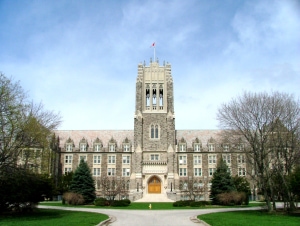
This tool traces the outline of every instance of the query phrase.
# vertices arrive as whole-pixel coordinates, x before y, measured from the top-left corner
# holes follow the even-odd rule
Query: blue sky
[[[161,64],[165,61],[171,63],[174,82],[176,129],[217,129],[216,113],[221,104],[229,101],[244,91],[259,92],[268,92],[277,91],[290,93],[299,98],[300,92],[300,2],[296,0],[250,0],[246,1],[226,0],[186,0],[164,1],[150,0],[140,1],[136,0],[120,1],[65,1],[61,0],[45,1],[0,0],[0,71],[6,75],[18,80],[31,98],[36,102],[42,101],[47,109],[60,113],[64,119],[60,129],[133,129],[133,121],[135,105],[135,85],[138,63],[146,61],[147,66],[153,54],[152,43],[156,42],[156,56]]]

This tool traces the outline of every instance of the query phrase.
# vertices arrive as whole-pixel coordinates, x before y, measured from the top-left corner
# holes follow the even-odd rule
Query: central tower
[[[138,189],[142,189],[143,193],[161,193],[166,194],[174,188],[175,184],[175,179],[178,179],[175,154],[175,121],[174,108],[173,81],[171,73],[171,65],[167,63],[160,66],[158,61],[154,62],[150,61],[150,65],[138,64],[138,74],[136,84],[136,104],[134,124],[134,145],[135,151],[134,156],[135,160],[134,171],[132,176],[132,180],[134,179]]]

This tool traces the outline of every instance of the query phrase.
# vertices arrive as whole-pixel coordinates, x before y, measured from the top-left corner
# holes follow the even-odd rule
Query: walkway
[[[106,224],[103,225],[108,226],[198,226],[205,225],[195,220],[196,216],[209,213],[217,212],[240,211],[261,209],[261,207],[239,208],[230,208],[208,209],[202,209],[180,210],[129,210],[105,209],[83,208],[57,207],[53,206],[41,206],[41,205],[37,208],[48,209],[58,209],[76,211],[91,212],[102,213],[110,216],[112,220]]]

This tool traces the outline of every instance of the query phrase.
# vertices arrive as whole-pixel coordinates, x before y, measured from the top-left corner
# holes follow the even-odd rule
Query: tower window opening
[[[146,89],[146,106],[149,107],[150,105],[150,90],[148,89]]]
[[[156,89],[153,89],[152,95],[153,93],[152,98],[153,96],[153,100],[152,104],[155,105],[156,105]]]
[[[151,128],[151,138],[154,138],[154,125],[152,125]]]
[[[163,106],[163,89],[160,89],[159,92],[159,106]]]

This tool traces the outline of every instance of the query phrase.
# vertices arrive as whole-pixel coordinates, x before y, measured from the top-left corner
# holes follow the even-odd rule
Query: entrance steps
[[[174,202],[174,200],[169,199],[166,194],[144,194],[143,198],[139,199],[133,202]]]

